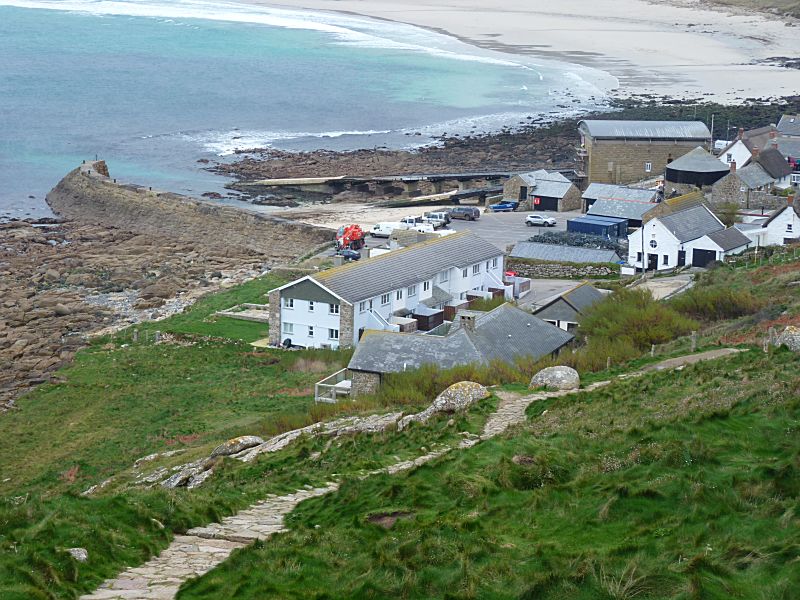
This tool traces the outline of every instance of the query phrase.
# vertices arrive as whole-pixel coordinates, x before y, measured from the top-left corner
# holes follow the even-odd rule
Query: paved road
[[[654,299],[659,300],[667,297],[686,287],[691,283],[693,276],[691,273],[682,273],[682,274],[670,277],[660,277],[649,279],[644,282],[637,285],[637,289],[647,289],[651,291]]]

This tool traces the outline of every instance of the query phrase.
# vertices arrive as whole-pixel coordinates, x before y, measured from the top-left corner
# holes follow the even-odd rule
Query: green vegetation
[[[288,533],[236,553],[233,558],[205,576],[186,585],[178,598],[534,598],[539,599],[588,598],[793,598],[800,581],[798,528],[800,385],[795,356],[785,350],[768,356],[753,350],[726,361],[698,365],[620,382],[598,391],[532,404],[530,425],[506,437],[485,442],[466,452],[454,453],[407,474],[348,481],[335,495],[303,503],[290,517]],[[397,513],[407,516],[386,529],[370,517]]]

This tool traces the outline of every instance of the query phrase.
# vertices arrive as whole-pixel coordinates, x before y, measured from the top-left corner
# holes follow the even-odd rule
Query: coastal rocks
[[[419,413],[403,417],[398,423],[398,430],[402,430],[413,422],[425,423],[435,414],[444,412],[449,413],[464,410],[476,402],[491,395],[484,386],[474,382],[463,381],[452,385],[442,392],[427,409]]]
[[[240,436],[229,440],[214,449],[210,455],[212,458],[218,456],[227,456],[239,453],[244,450],[264,443],[263,439],[257,436]]]
[[[776,339],[775,345],[779,347],[784,345],[795,353],[800,353],[800,327],[793,326],[789,325],[784,330]]]
[[[65,551],[74,559],[79,562],[87,562],[89,557],[88,552],[85,548],[77,547],[69,548]]]
[[[543,387],[549,390],[569,390],[578,389],[580,385],[580,378],[578,373],[574,368],[563,366],[556,366],[543,369],[534,375],[529,386],[531,389]]]

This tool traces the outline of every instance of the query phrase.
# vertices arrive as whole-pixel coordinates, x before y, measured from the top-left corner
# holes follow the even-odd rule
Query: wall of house
[[[285,303],[286,299],[282,297],[280,305],[280,340],[291,339],[293,344],[307,347],[318,348],[325,346],[336,348],[350,345],[348,340],[342,340],[341,314],[344,304],[336,304],[340,313],[331,312],[331,304],[298,299],[293,299],[293,307],[288,307]],[[338,337],[331,337],[330,330],[338,331]],[[287,324],[291,324],[291,331],[287,331]],[[309,329],[313,327],[313,334]]]
[[[350,371],[351,379],[351,398],[354,399],[360,396],[368,395],[376,393],[380,387],[381,379],[380,374],[363,371],[355,371]]]
[[[764,241],[764,245],[783,245],[784,239],[789,238],[800,239],[800,219],[793,210],[785,210],[772,221],[766,229],[767,231]]]
[[[521,176],[517,175],[510,178],[503,186],[503,195],[504,199],[515,200],[520,200],[520,187],[529,185]],[[530,198],[530,188],[529,186],[528,195]]]
[[[735,161],[738,168],[744,167],[750,161],[752,154],[741,140],[738,140],[731,148],[719,155],[719,159],[725,164],[730,165],[732,161]]]
[[[696,141],[658,141],[636,140],[598,140],[587,138],[585,142],[587,153],[587,173],[588,183],[627,184],[662,175],[670,159],[677,159],[701,144]],[[644,169],[647,162],[652,163],[652,168],[649,172]]]
[[[776,209],[785,205],[785,198],[768,193],[770,185],[754,190],[749,190],[735,172],[727,175],[714,184],[710,195],[711,203],[716,206],[724,204],[735,204],[742,208],[755,208]]]
[[[647,254],[658,254],[657,270],[664,270],[671,269],[677,266],[678,252],[682,249],[686,250],[686,265],[691,262],[691,252],[675,238],[673,234],[657,219],[653,219],[629,235],[629,250],[628,263],[638,269],[642,269],[642,261],[638,260],[637,253],[642,253],[642,231],[645,235],[644,248],[644,264],[648,266]],[[650,240],[654,240],[658,243],[656,249],[650,246]],[[667,255],[666,265],[664,259]]]
[[[580,190],[574,185],[572,185],[567,193],[559,202],[559,212],[579,210],[582,208],[582,195]]]

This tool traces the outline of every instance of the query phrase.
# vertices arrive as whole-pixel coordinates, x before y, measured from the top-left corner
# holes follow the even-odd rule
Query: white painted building
[[[629,249],[628,264],[640,270],[644,264],[647,270],[666,270],[688,265],[705,266],[712,261],[721,260],[726,256],[744,251],[750,243],[749,239],[735,228],[727,228],[705,205],[699,205],[646,221],[643,226],[629,235]]]
[[[496,290],[501,290],[506,298],[512,298],[512,287],[503,283],[504,262],[502,250],[472,233],[465,231],[407,247],[301,278],[270,292],[270,343],[277,344],[290,340],[293,345],[318,348],[356,345],[362,332],[368,329],[391,331],[415,330],[417,321],[411,315],[431,316],[443,310],[446,305],[454,306],[466,301],[469,291],[488,297]]]
[[[766,219],[761,219],[746,223],[735,224],[735,227],[751,240],[752,244],[756,247],[761,247],[800,242],[800,210],[790,197],[786,206],[776,211]]]

